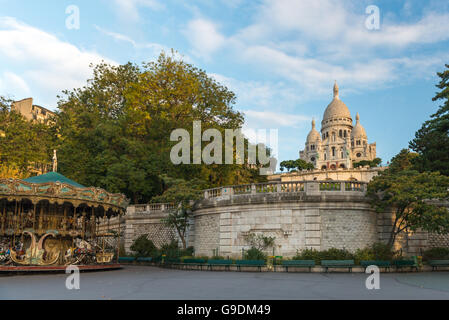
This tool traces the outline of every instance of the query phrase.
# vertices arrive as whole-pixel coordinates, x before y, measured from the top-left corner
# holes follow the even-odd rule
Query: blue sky
[[[174,0],[74,0],[68,1],[0,0],[0,94],[16,99],[32,96],[37,104],[53,109],[62,90],[82,86],[91,75],[89,64],[104,60],[111,63],[140,62],[154,60],[161,50],[175,49],[189,62],[203,69],[235,92],[238,98],[236,108],[246,114],[246,128],[279,130],[279,160],[298,158],[298,151],[302,149],[313,117],[319,123],[326,107],[331,100],[333,81],[337,80],[340,87],[340,96],[349,108],[353,117],[358,111],[370,142],[377,142],[377,154],[386,162],[410,141],[419,127],[439,106],[431,100],[436,91],[437,71],[442,71],[445,63],[449,63],[449,2],[445,0],[387,0],[383,1],[279,0],[275,1],[207,0],[186,1]],[[380,10],[380,30],[367,30],[365,8],[375,4]],[[76,5],[80,12],[80,29],[66,29],[66,7]]]

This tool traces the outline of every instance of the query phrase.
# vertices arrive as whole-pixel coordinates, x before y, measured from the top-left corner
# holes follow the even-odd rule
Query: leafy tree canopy
[[[177,142],[170,142],[170,133],[175,129],[185,129],[192,135],[193,120],[201,120],[202,131],[212,127],[222,132],[226,129],[239,129],[243,123],[243,114],[233,109],[236,99],[234,93],[214,80],[203,71],[175,57],[162,52],[157,60],[139,66],[131,63],[115,66],[103,63],[93,67],[93,76],[84,87],[64,92],[60,99],[57,123],[60,136],[60,144],[58,154],[60,172],[86,185],[93,185],[105,188],[109,191],[125,193],[135,204],[149,202],[151,198],[166,192],[163,175],[189,181],[195,178],[200,179],[204,187],[214,187],[219,185],[248,183],[255,181],[264,181],[265,177],[259,177],[257,167],[233,164],[227,165],[183,164],[175,165],[170,162],[170,150]]]
[[[392,246],[397,235],[404,230],[409,230],[414,231],[420,228],[427,231],[437,233],[449,233],[449,212],[446,208],[436,205],[434,201],[449,198],[449,177],[441,175],[437,172],[419,172],[413,169],[413,160],[417,156],[405,149],[393,158],[389,168],[375,177],[368,185],[368,190],[367,195],[371,198],[372,204],[377,212],[381,213],[391,209],[394,211],[394,224],[389,241],[389,245]]]
[[[409,144],[410,148],[420,154],[415,160],[416,168],[420,171],[438,171],[442,174],[449,176],[449,65],[445,64],[446,70],[437,73],[441,81],[435,86],[441,90],[433,97],[432,101],[442,101],[442,104],[436,113],[431,115],[431,119],[425,122],[419,130],[415,133],[415,138]]]
[[[288,171],[290,171],[294,169],[297,170],[309,170],[314,169],[314,165],[311,163],[309,163],[301,159],[296,159],[298,160],[286,160],[281,162],[280,165],[280,170],[283,171],[285,167]]]

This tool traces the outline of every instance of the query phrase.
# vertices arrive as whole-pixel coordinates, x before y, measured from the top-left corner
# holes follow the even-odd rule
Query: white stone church
[[[360,118],[358,112],[356,116],[356,123],[353,127],[353,121],[349,109],[339,97],[339,87],[335,81],[333,92],[334,90],[334,95],[333,99],[326,109],[321,122],[321,135],[317,130],[315,124],[315,120],[312,121],[312,128],[307,137],[305,145],[305,150],[300,151],[300,158],[306,161],[314,164],[316,169],[326,169],[334,170],[338,168],[352,168],[352,163],[364,160],[372,160],[376,158],[376,143],[369,144],[366,132],[364,128],[360,123]]]

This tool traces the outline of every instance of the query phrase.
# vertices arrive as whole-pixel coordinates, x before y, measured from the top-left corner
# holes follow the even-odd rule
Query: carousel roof
[[[108,209],[117,209],[122,210],[126,208],[129,201],[123,194],[112,194],[101,188],[90,187],[86,187],[56,172],[51,172],[46,174],[41,175],[22,180],[18,179],[0,179],[0,199],[5,198],[11,201],[26,198],[36,203],[42,200],[47,200],[51,203],[57,203],[61,204],[65,202],[71,202],[74,206],[78,206],[84,203],[95,207],[102,206]]]
[[[56,172],[50,172],[48,173],[28,178],[22,180],[31,183],[43,183],[56,182],[68,184],[78,188],[84,188],[86,187]]]

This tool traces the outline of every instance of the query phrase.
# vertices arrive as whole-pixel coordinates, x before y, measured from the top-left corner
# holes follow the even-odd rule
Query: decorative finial
[[[313,117],[312,122],[312,129],[315,129],[315,120]]]
[[[339,99],[339,89],[336,79],[334,85],[333,89],[334,97],[335,99]]]
[[[356,123],[359,123],[360,117],[358,111],[356,114]]]
[[[52,150],[54,151],[53,158],[53,170],[51,171],[56,172],[57,172],[58,161],[57,160],[57,150]]]

